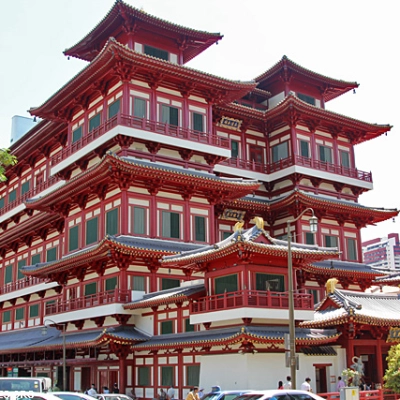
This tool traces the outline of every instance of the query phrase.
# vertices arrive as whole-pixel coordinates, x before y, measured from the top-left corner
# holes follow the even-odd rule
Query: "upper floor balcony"
[[[239,291],[231,292],[204,297],[190,304],[191,323],[203,323],[216,321],[231,320],[241,318],[262,318],[272,322],[276,322],[288,319],[289,297],[288,292],[259,291],[260,290],[241,290]],[[313,298],[311,294],[301,293],[294,293],[294,298],[295,318],[300,320],[305,319],[312,318],[314,307]]]
[[[372,189],[372,173],[361,171],[356,168],[351,168],[298,155],[294,155],[268,164],[236,158],[232,158],[221,161],[215,168],[216,171],[235,173],[230,169],[240,169],[242,175],[248,172],[247,177],[261,179],[260,173],[269,175],[269,182],[279,177],[297,172],[314,177],[336,180],[338,175],[342,177],[341,182],[363,187],[367,189]]]
[[[213,154],[227,158],[230,157],[230,140],[227,138],[208,133],[198,131],[169,124],[129,115],[124,115],[119,113],[106,121],[52,157],[51,162],[52,174],[54,174],[64,167],[68,159],[72,160],[68,164],[74,162],[81,157],[97,148],[116,136],[120,134],[134,138],[192,150],[197,150],[206,154]]]

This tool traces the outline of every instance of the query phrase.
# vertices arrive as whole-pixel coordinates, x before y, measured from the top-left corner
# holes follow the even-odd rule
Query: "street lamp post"
[[[47,323],[49,323],[58,326],[62,326],[62,334],[63,338],[62,345],[62,357],[63,377],[63,386],[62,390],[67,390],[66,382],[67,384],[66,375],[66,335],[65,337],[67,323],[58,323],[50,319],[45,319],[44,322],[44,326],[42,329],[42,334],[45,335],[47,334]]]
[[[296,359],[295,336],[294,304],[293,274],[292,251],[291,247],[292,237],[290,230],[291,223],[295,222],[299,219],[308,211],[312,212],[312,216],[309,220],[311,233],[315,233],[317,230],[317,225],[318,221],[314,214],[314,210],[311,208],[305,208],[295,219],[287,221],[287,230],[288,252],[288,275],[289,297],[289,358],[290,370],[292,385],[292,389],[296,389],[296,373],[297,363]]]

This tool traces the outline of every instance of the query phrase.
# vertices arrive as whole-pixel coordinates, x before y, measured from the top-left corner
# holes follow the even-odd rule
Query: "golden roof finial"
[[[264,228],[264,221],[262,217],[254,217],[254,220],[257,228],[261,230],[265,229]]]
[[[240,231],[241,231],[244,224],[244,221],[241,221],[237,222],[234,226],[233,230],[235,231],[233,232]]]
[[[338,284],[338,279],[334,278],[330,278],[332,279],[328,279],[325,285],[326,289],[326,294],[329,294],[327,295],[334,293],[336,286],[337,282]]]

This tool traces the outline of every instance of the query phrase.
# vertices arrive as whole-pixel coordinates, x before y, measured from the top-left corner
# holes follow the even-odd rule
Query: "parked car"
[[[64,391],[54,391],[53,394],[59,398],[63,400],[94,400],[95,398],[87,394],[82,393],[78,392]]]
[[[54,394],[55,393],[44,392],[22,391],[0,391],[0,400],[59,400],[61,399]]]
[[[300,390],[288,390],[284,389],[282,390],[276,389],[274,390],[256,391],[252,391],[248,393],[243,394],[235,398],[235,400],[325,400],[325,399],[311,392],[304,391]]]
[[[108,394],[100,394],[96,395],[96,398],[99,400],[132,400],[132,398],[127,395],[123,394],[115,394],[112,393]]]
[[[201,400],[232,400],[243,394],[252,392],[250,391],[252,390],[231,390],[217,391],[213,390],[215,391],[210,392],[203,396]]]

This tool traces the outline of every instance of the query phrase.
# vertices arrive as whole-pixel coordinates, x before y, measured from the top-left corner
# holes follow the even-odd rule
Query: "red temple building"
[[[327,102],[358,87],[357,83],[330,78],[300,66],[286,56],[251,81],[234,81],[190,68],[185,64],[222,39],[222,35],[190,29],[152,16],[117,0],[104,18],[87,35],[63,54],[87,61],[87,66],[39,106],[30,109],[31,115],[42,120],[10,147],[19,164],[6,169],[7,181],[0,186],[0,368],[2,375],[49,376],[65,389],[82,390],[94,382],[98,388],[117,382],[122,391],[152,400],[159,389],[173,385],[182,399],[193,385],[259,389],[272,388],[286,375],[284,336],[289,332],[288,295],[288,233],[292,239],[296,347],[301,377],[310,376],[315,393],[336,389],[335,379],[356,355],[364,361],[366,382],[382,382],[389,345],[396,343],[396,327],[400,326],[400,303],[396,297],[363,293],[380,279],[390,281],[385,273],[362,263],[361,228],[398,216],[398,210],[368,208],[359,203],[359,196],[373,187],[371,173],[357,170],[353,146],[388,132],[392,126],[371,124],[327,110]],[[319,219],[317,233],[310,232],[308,209]],[[49,326],[44,336],[41,328]]]

